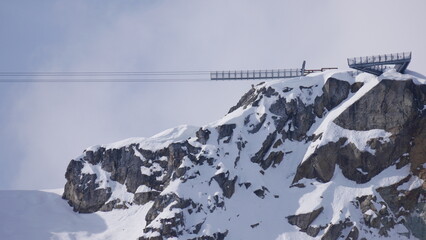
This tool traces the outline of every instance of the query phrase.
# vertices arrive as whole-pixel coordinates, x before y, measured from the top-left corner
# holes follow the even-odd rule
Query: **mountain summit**
[[[134,138],[111,144],[90,147],[80,156],[71,161],[66,171],[66,183],[63,196],[77,213],[107,212],[120,215],[124,232],[133,231],[132,236],[141,240],[174,239],[353,239],[426,239],[425,183],[426,169],[426,81],[390,71],[379,77],[364,73],[354,76],[349,72],[329,71],[304,77],[261,83],[252,87],[222,119],[202,127],[179,126],[148,138]],[[122,233],[118,231],[108,237],[119,239]]]

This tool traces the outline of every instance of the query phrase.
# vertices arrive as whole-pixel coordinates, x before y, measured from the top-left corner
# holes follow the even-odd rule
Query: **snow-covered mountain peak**
[[[67,182],[63,196],[76,211],[82,213],[127,211],[139,208],[144,219],[137,223],[141,227],[140,239],[305,239],[313,238],[336,239],[343,236],[348,239],[404,238],[425,236],[424,195],[426,130],[426,87],[425,80],[389,72],[379,77],[367,74],[354,75],[350,72],[329,71],[304,77],[266,82],[253,86],[223,118],[202,127],[179,126],[148,138],[134,138],[115,143],[88,148],[81,156],[71,161],[66,172]]]

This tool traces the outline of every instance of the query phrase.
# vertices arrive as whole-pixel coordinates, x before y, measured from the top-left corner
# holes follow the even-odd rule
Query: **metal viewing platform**
[[[398,72],[403,73],[408,66],[411,60],[411,52],[402,52],[404,53],[399,53],[379,55],[362,57],[349,58],[347,59],[349,67],[361,71],[373,74],[378,76],[382,74],[389,69],[394,69]]]

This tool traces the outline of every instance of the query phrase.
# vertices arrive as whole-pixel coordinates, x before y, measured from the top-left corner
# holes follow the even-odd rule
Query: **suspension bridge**
[[[133,82],[159,83],[163,82],[167,83],[174,82],[197,82],[227,80],[266,80],[292,78],[305,76],[312,73],[325,71],[338,68],[333,67],[314,69],[306,69],[306,61],[303,61],[301,68],[280,69],[270,70],[245,70],[211,71],[180,71],[136,72],[0,72],[0,83],[17,83],[40,82],[56,82],[60,83],[71,82],[81,83],[100,82],[120,82],[124,83]],[[379,75],[390,69],[394,69],[398,72],[403,73],[407,68],[411,60],[412,52],[398,53],[349,58],[347,60],[349,67],[359,71]]]

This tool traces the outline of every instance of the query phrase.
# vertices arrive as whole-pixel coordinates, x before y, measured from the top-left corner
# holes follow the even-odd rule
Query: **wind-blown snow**
[[[139,147],[148,150],[153,150],[153,151],[164,148],[174,142],[178,142],[186,140],[194,135],[199,128],[200,127],[186,125],[182,125],[177,127],[168,129],[151,137],[147,138],[140,137],[134,138],[130,138],[120,141],[108,144],[102,145],[97,145],[87,148],[86,151],[95,151],[102,147],[108,149],[117,149],[133,144],[139,144]]]
[[[412,79],[414,83],[418,85],[422,84],[426,84],[426,78],[416,77],[410,74],[403,74],[398,72],[394,69],[390,69],[382,74],[383,75],[379,76],[379,80],[386,79],[392,80],[403,81]],[[405,71],[408,73],[410,73],[410,71]]]

